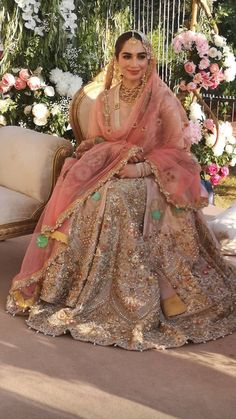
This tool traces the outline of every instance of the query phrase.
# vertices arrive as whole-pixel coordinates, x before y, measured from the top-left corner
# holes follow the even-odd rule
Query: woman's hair
[[[115,56],[117,60],[118,58],[118,57],[123,47],[124,43],[128,40],[133,37],[142,42],[142,38],[139,34],[138,32],[134,31],[127,31],[129,32],[125,32],[118,37],[115,44]]]

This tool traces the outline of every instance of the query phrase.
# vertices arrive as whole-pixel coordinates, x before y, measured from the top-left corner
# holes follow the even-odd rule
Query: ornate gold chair
[[[65,158],[72,155],[72,147],[70,141],[54,136],[40,133],[24,128],[13,126],[0,127],[0,200],[1,204],[0,215],[0,241],[14,237],[32,233],[35,227],[40,215],[48,200],[55,184]]]
[[[91,114],[92,107],[96,98],[103,88],[104,84],[103,79],[102,81],[102,76],[98,77],[92,82],[81,88],[74,96],[71,102],[70,109],[70,124],[74,133],[76,140],[78,146],[86,137],[87,131],[89,123],[88,115],[92,115]]]

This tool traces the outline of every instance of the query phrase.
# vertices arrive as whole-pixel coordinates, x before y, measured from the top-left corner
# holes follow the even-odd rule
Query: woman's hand
[[[85,140],[80,143],[80,144],[77,148],[75,152],[76,158],[79,159],[80,159],[85,152],[91,149],[94,145],[94,140]]]
[[[142,151],[138,151],[137,154],[129,159],[128,163],[136,163],[143,162],[144,160],[144,155]]]
[[[93,139],[83,140],[77,148],[75,152],[76,158],[79,159],[81,158],[84,153],[92,148],[92,147],[105,141],[102,137],[96,137]]]
[[[126,164],[119,172],[116,176],[122,179],[125,178],[138,178],[139,176],[137,169],[136,164]]]

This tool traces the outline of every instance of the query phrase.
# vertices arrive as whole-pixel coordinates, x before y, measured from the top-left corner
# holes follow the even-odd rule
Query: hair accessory
[[[134,45],[138,43],[139,41],[135,36],[135,32],[137,31],[132,30],[132,35],[128,40],[127,42]]]

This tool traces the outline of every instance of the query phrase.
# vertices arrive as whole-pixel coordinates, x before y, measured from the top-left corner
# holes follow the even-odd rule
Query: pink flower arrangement
[[[215,125],[213,120],[211,119],[205,119],[203,123],[203,127],[212,132],[213,134],[215,131]]]
[[[188,127],[184,129],[184,138],[192,142],[191,151],[194,154],[202,168],[201,173],[201,177],[205,180],[209,180],[214,187],[216,185],[229,174],[229,170],[228,166],[236,166],[236,139],[233,135],[233,130],[232,125],[228,122],[219,121],[219,126],[218,139],[216,144],[217,132],[215,124],[213,120],[205,117],[205,115],[200,105],[196,102],[192,102],[189,107],[188,112],[189,119],[190,119]]]
[[[4,94],[10,91],[14,87],[18,90],[22,90],[26,88],[28,86],[31,91],[34,91],[39,89],[42,88],[41,82],[39,77],[30,73],[28,69],[21,69],[19,72],[18,76],[15,77],[13,74],[9,73],[5,73],[2,77],[1,81],[0,82],[0,92]]]
[[[236,75],[236,65],[235,58],[226,43],[225,38],[213,34],[209,40],[204,34],[186,30],[182,30],[173,40],[173,46],[175,54],[182,54],[183,58],[183,71],[184,77],[180,82],[179,86],[180,90],[191,92],[196,89],[203,88],[206,90],[210,89],[213,90],[223,81],[233,80]]]
[[[222,166],[221,168],[218,164],[214,163],[210,163],[205,169],[205,172],[210,175],[210,182],[211,182],[213,186],[215,186],[224,178],[229,175],[229,170],[227,166]]]

